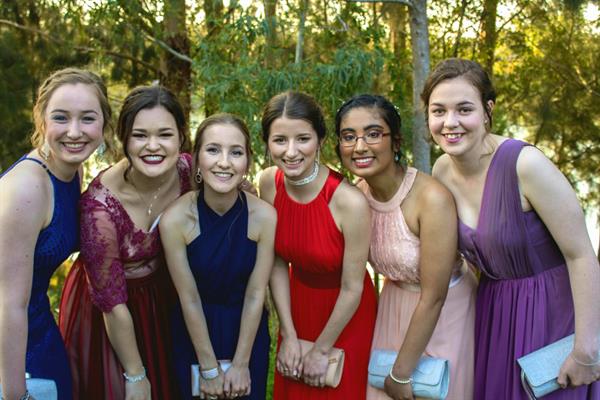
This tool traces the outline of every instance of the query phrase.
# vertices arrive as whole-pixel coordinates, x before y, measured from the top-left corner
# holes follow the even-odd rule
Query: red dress
[[[169,400],[179,399],[171,359],[171,341],[169,331],[169,315],[176,296],[165,262],[159,235],[158,228],[148,231],[136,227],[119,200],[101,182],[102,172],[90,184],[80,201],[81,215],[81,252],[66,278],[60,305],[59,326],[67,349],[72,371],[74,399],[99,400],[123,400],[125,396],[125,381],[121,364],[107,336],[102,313],[111,311],[116,305],[126,303],[132,317],[138,348],[150,382],[153,399]],[[180,180],[181,195],[190,190],[190,174],[191,156],[183,153],[177,164]],[[129,277],[131,269],[125,266],[134,262],[137,268],[145,268],[149,274],[138,278]]]
[[[336,225],[329,208],[329,203],[335,191],[343,178],[339,173],[330,170],[329,175],[323,187],[315,199],[306,204],[299,203],[290,198],[285,189],[283,173],[278,169],[275,177],[276,191],[274,203],[278,216],[275,244],[276,253],[290,264],[290,285],[291,313],[298,338],[314,341],[318,338],[329,319],[340,292],[344,247],[344,237]],[[366,274],[360,303],[355,313],[338,338],[334,346],[345,350],[345,363],[341,382],[337,388],[317,388],[283,377],[277,371],[275,375],[274,400],[296,399],[350,399],[357,400],[364,399],[366,395],[368,362],[376,315],[376,296],[370,277]]]

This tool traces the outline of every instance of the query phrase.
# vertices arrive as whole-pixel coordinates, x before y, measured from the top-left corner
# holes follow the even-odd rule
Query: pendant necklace
[[[149,204],[142,196],[134,182],[131,179],[130,184],[134,187],[135,191],[140,199],[147,208],[147,212],[146,212],[148,216],[152,215],[152,212],[153,204],[157,199],[161,191],[162,187],[166,180],[165,178],[164,180],[160,182],[159,186],[151,197]]]
[[[295,186],[302,186],[307,184],[310,183],[315,180],[318,174],[319,170],[319,163],[315,161],[314,166],[312,173],[308,176],[302,179],[298,180],[292,180],[288,178],[287,181],[290,185]]]

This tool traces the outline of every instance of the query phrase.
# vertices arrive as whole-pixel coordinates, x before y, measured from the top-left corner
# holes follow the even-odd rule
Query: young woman
[[[386,379],[384,391],[368,386],[367,399],[413,399],[411,385],[407,382],[422,354],[450,360],[450,382],[448,399],[463,400],[472,399],[473,385],[473,332],[476,279],[457,254],[457,219],[454,202],[451,193],[434,179],[414,169],[401,165],[400,148],[402,140],[400,129],[401,120],[394,106],[384,97],[372,95],[359,95],[345,102],[338,111],[335,120],[338,139],[338,151],[344,166],[354,175],[363,178],[358,185],[368,198],[372,214],[372,231],[369,260],[374,269],[386,278],[380,297],[372,349],[389,349],[399,352],[390,376]]]
[[[319,163],[319,149],[326,135],[325,122],[320,108],[312,97],[298,92],[285,92],[274,97],[266,104],[262,119],[263,138],[275,167],[265,170],[260,179],[260,196],[275,206],[278,216],[275,249],[278,256],[271,279],[271,290],[280,321],[280,338],[274,393],[275,399],[365,399],[368,362],[376,311],[376,300],[374,288],[365,268],[370,240],[370,215],[368,203],[360,191],[343,180],[342,176]],[[341,382],[337,388],[324,387],[330,351],[334,347],[344,349],[346,358]],[[302,357],[298,338],[314,342],[312,348]]]
[[[99,77],[90,72],[72,68],[68,68],[56,72],[46,79],[40,87],[33,111],[35,126],[32,142],[35,149],[20,159],[1,176],[0,183],[0,294],[0,377],[4,400],[29,399],[25,385],[25,371],[35,378],[50,379],[56,381],[59,399],[71,399],[71,374],[63,342],[51,312],[46,292],[53,273],[71,253],[77,250],[79,243],[78,203],[80,196],[80,179],[78,171],[82,164],[103,141],[103,132],[110,124],[111,113],[105,86]]]
[[[523,142],[491,134],[492,116],[496,95],[488,75],[476,62],[459,59],[447,59],[438,64],[427,80],[422,96],[426,109],[431,136],[445,153],[435,163],[433,173],[454,195],[459,217],[459,248],[468,261],[480,268],[481,276],[476,304],[475,399],[527,399],[521,384],[518,358],[575,332],[575,346],[562,366],[558,380],[561,386],[577,387],[558,391],[545,397],[549,399],[600,399],[599,384],[589,385],[600,377],[599,333],[600,329],[600,269],[585,228],[584,217],[574,192],[563,175],[538,149]]]
[[[200,385],[202,394],[209,399],[224,398],[265,399],[268,367],[269,337],[264,302],[274,257],[273,247],[276,221],[276,211],[265,202],[238,189],[251,165],[250,135],[244,121],[230,114],[218,114],[205,119],[198,128],[193,154],[196,190],[183,196],[168,209],[160,223],[161,234],[169,269],[181,303],[181,311],[173,315],[174,357],[178,381],[183,399],[192,399],[190,372],[191,364],[199,364],[201,372]],[[231,366],[224,372],[218,360],[230,360]]]
[[[60,308],[60,326],[69,354],[73,372],[75,398],[101,400],[178,399],[172,371],[168,317],[174,294],[165,263],[157,227],[159,217],[168,204],[190,189],[191,157],[179,152],[184,142],[185,118],[180,104],[171,92],[160,86],[136,88],[126,96],[119,117],[117,135],[123,146],[124,158],[98,175],[90,184],[81,201],[81,254],[67,277]]]

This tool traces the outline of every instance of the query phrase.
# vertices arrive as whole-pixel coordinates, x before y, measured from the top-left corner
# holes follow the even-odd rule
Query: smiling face
[[[297,180],[303,179],[312,173],[317,155],[317,150],[320,144],[315,130],[310,123],[302,119],[291,119],[284,116],[274,120],[269,129],[268,144],[268,148],[274,164],[280,168],[288,179]]]
[[[480,145],[488,132],[486,126],[487,117],[481,99],[481,95],[477,89],[464,78],[459,77],[442,81],[432,90],[428,106],[428,125],[433,139],[442,149],[446,153],[452,156],[459,156]],[[491,100],[487,106],[492,109],[494,104]]]
[[[202,133],[200,146],[198,151],[197,160],[197,167],[202,175],[205,190],[211,190],[217,193],[224,194],[237,190],[249,168],[249,156],[246,149],[247,145],[246,138],[243,132],[236,126],[232,124],[213,124],[204,129]]]
[[[362,177],[369,177],[380,174],[388,170],[393,174],[395,169],[394,156],[394,150],[390,134],[390,128],[377,111],[372,108],[356,107],[345,113],[341,120],[340,127],[340,154],[343,165],[353,174]],[[355,146],[344,146],[344,140],[345,136],[355,136],[357,139]],[[365,138],[370,137],[379,137],[379,143],[369,145],[365,142]]]
[[[173,169],[178,159],[181,142],[180,137],[174,117],[163,106],[157,106],[152,108],[140,110],[135,117],[131,131],[126,144],[126,149],[133,169],[147,177],[159,177]]]
[[[90,85],[79,83],[75,84],[66,84],[58,87],[50,97],[44,116],[44,138],[49,147],[53,162],[76,168],[91,155],[103,140],[103,131],[104,119],[103,114],[96,90]]]

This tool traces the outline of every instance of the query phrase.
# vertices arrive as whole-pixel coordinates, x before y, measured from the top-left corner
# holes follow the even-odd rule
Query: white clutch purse
[[[200,388],[200,379],[201,375],[199,365],[197,364],[191,364],[191,376],[192,392],[192,396],[196,397],[200,396],[201,400],[203,397]],[[231,360],[218,360],[219,365],[222,371],[225,372],[230,368],[231,364]]]

